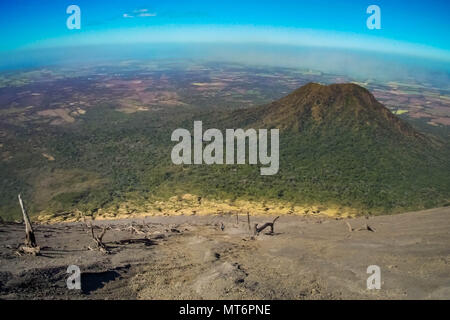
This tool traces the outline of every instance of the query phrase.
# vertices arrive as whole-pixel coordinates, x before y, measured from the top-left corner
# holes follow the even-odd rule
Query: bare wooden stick
[[[350,224],[350,223],[346,221],[347,222],[345,222],[348,228],[349,233],[350,232],[353,232],[354,230]]]
[[[26,236],[25,245],[32,248],[38,247],[37,246],[34,233],[29,217],[27,213],[23,202],[21,198],[21,197],[20,193],[18,196],[19,202],[20,205],[22,210],[25,226]]]
[[[251,230],[250,217],[249,212],[247,212],[248,227],[250,231]]]
[[[255,224],[254,229],[255,227],[255,235],[257,235],[261,232],[268,227],[272,228],[271,229],[270,233],[273,234],[274,232],[274,226],[275,222],[279,219],[280,216],[278,216],[271,222],[266,223],[260,227],[258,229],[258,224]]]

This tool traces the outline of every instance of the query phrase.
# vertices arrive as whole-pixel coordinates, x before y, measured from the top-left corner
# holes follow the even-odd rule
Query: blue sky
[[[1,52],[27,48],[87,45],[92,44],[119,44],[147,42],[258,42],[336,47],[345,47],[417,55],[450,61],[450,1],[391,0],[387,1],[343,0],[335,1],[315,0],[301,1],[272,0],[184,1],[167,0],[161,1],[126,0],[91,1],[83,0],[1,0],[0,5]],[[82,30],[67,30],[66,25],[66,8],[72,4],[79,5],[82,13]],[[382,30],[369,30],[366,26],[366,7],[376,3],[381,9]]]

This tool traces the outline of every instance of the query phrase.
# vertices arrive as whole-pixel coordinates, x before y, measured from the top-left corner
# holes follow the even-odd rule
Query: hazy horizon
[[[252,44],[215,44],[207,43],[199,44],[159,43],[157,44],[136,44],[124,46],[116,45],[92,45],[80,47],[35,49],[19,50],[13,55],[0,53],[0,70],[28,69],[63,66],[70,68],[102,64],[113,64],[118,61],[131,60],[143,61],[154,60],[166,60],[183,61],[190,60],[200,62],[237,63],[256,66],[286,67],[296,69],[306,69],[346,76],[359,80],[404,81],[408,80],[431,81],[445,85],[450,80],[450,63],[446,63],[433,59],[427,59],[397,54],[386,54],[362,50],[358,50],[282,45]]]

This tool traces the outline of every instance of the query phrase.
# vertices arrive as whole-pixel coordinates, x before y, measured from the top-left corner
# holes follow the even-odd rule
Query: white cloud
[[[137,16],[141,17],[154,17],[158,14],[154,13],[142,13]]]
[[[133,10],[133,12],[131,13],[125,13],[123,14],[123,18],[131,18],[140,17],[144,18],[149,17],[154,17],[158,15],[155,13],[149,12],[149,9],[136,9],[138,10]]]
[[[135,10],[132,12],[137,13],[144,13],[150,11],[147,9],[137,9],[139,10]]]

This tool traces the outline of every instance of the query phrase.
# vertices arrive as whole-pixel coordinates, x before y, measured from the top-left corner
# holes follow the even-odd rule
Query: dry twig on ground
[[[360,231],[365,231],[376,232],[375,228],[374,228],[370,226],[366,223],[364,227],[357,230]]]
[[[352,228],[352,227],[349,222],[345,221],[346,224],[350,233],[354,231],[365,231],[376,232],[375,228],[374,228],[370,226],[366,223],[364,226],[364,227],[357,229]]]
[[[260,227],[258,227],[258,224],[255,224],[254,227],[254,234],[257,235],[261,232],[268,227],[272,228],[271,229],[270,234],[273,234],[274,232],[274,225],[276,221],[281,217],[279,216],[278,216],[271,222],[266,223]]]

